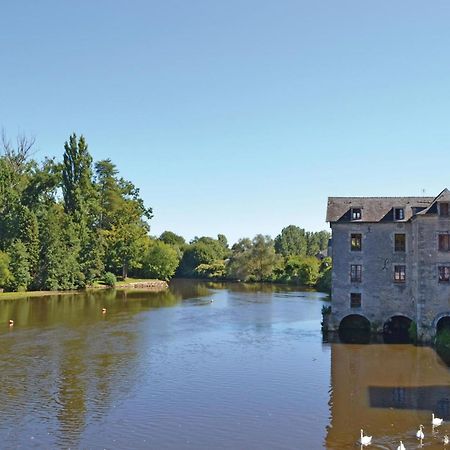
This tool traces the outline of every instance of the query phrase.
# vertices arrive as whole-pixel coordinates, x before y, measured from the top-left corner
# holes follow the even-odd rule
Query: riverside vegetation
[[[3,133],[1,141],[3,151],[0,157],[0,288],[9,291],[48,290],[70,290],[91,286],[100,281],[113,286],[118,275],[125,279],[129,276],[167,280],[174,276],[222,280],[285,282],[329,290],[331,282],[331,262],[329,257],[321,260],[315,256],[327,247],[329,232],[310,232],[293,225],[284,228],[275,239],[263,235],[241,239],[230,248],[225,235],[219,234],[217,238],[196,237],[189,243],[173,232],[167,231],[156,237],[150,236],[149,221],[152,217],[152,208],[145,205],[136,186],[131,182],[122,178],[113,162],[109,158],[94,163],[84,137],[72,134],[65,143],[62,161],[46,157],[41,163],[32,158],[34,139],[21,135],[13,144]]]

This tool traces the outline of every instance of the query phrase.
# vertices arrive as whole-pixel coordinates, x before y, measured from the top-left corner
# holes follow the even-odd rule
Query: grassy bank
[[[0,300],[11,300],[27,298],[32,297],[38,297],[56,295],[62,295],[73,294],[81,291],[26,291],[24,292],[4,292],[0,293]]]
[[[92,290],[110,288],[100,281],[92,286],[82,290],[60,291],[35,291],[13,292],[0,292],[0,300],[10,300],[56,295],[61,295],[74,294]],[[128,278],[125,280],[117,281],[115,288],[119,290],[135,289],[150,290],[162,290],[167,288],[166,282],[154,279]]]

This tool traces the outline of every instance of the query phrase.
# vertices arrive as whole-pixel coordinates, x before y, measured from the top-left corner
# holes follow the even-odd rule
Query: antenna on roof
[[[422,190],[422,195],[425,196],[426,192],[426,190],[427,189],[423,188],[422,188],[421,192]]]

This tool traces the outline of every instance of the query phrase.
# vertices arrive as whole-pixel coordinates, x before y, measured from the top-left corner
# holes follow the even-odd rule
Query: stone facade
[[[342,320],[349,315],[361,315],[369,320],[373,331],[381,332],[385,323],[395,316],[402,316],[417,322],[418,336],[422,342],[430,342],[434,337],[439,319],[450,315],[450,192],[446,189],[435,198],[425,197],[397,197],[383,198],[331,197],[328,201],[327,220],[330,224],[332,232],[331,255],[333,259],[332,290],[332,310],[328,324],[329,330],[337,330]]]

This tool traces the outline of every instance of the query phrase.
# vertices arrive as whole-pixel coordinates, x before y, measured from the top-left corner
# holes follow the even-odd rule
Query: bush
[[[411,322],[408,329],[408,335],[412,343],[413,342],[415,345],[417,342],[417,325],[415,321],[411,321]]]
[[[142,272],[145,277],[152,278],[156,278],[164,280],[170,280],[174,274],[179,264],[179,261],[177,251],[171,246],[161,241],[153,241],[144,256],[142,263]]]
[[[8,255],[8,254],[5,253],[0,251],[0,287],[4,287],[10,281],[11,275],[9,268],[10,259]]]
[[[104,277],[104,281],[107,286],[112,287],[112,288],[116,286],[117,280],[115,274],[114,274],[110,272],[106,272]]]

